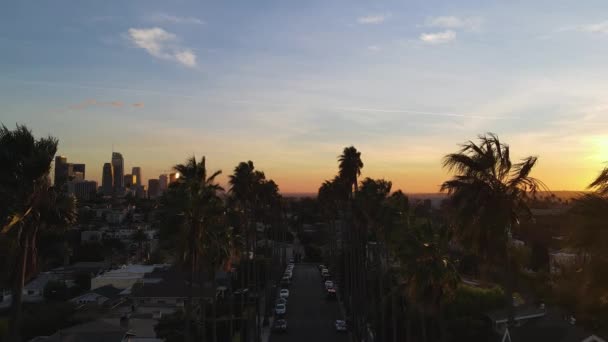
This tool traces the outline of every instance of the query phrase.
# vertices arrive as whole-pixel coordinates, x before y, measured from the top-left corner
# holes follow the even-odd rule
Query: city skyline
[[[608,80],[605,58],[608,53],[608,20],[604,2],[537,1],[532,4],[467,1],[408,2],[314,1],[303,3],[268,2],[235,6],[184,1],[170,6],[158,0],[126,3],[113,1],[78,6],[62,0],[51,3],[10,2],[0,16],[0,41],[6,49],[0,62],[0,103],[4,104],[0,122],[12,128],[16,122],[31,127],[36,135],[54,135],[60,141],[58,154],[88,165],[87,178],[102,183],[102,170],[112,143],[125,157],[125,167],[141,166],[143,185],[192,155],[207,157],[209,169],[224,171],[218,179],[223,186],[237,163],[250,160],[279,184],[282,193],[315,192],[322,182],[335,174],[337,156],[346,145],[360,149],[365,165],[362,176],[392,180],[394,187],[411,193],[436,192],[448,174],[441,168],[441,157],[482,133],[493,132],[512,147],[514,160],[533,154],[540,158],[533,174],[553,190],[583,191],[608,161],[608,103],[605,98]]]

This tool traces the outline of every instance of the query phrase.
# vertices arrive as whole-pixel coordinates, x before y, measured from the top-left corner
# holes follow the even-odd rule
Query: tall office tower
[[[141,168],[139,167],[133,167],[132,170],[132,175],[135,176],[136,176],[136,180],[135,185],[137,185],[139,186],[143,184],[143,181],[141,177]]]
[[[159,176],[159,188],[161,193],[165,191],[167,191],[166,190],[168,186],[168,180],[167,175],[163,174]]]
[[[113,173],[114,179],[114,190],[119,193],[121,193],[124,187],[124,160],[122,154],[117,152],[112,152],[112,164],[114,175]]]
[[[102,190],[105,196],[106,195],[112,195],[114,186],[113,187],[114,178],[113,167],[111,163],[105,163],[103,167],[102,180]]]
[[[148,184],[148,197],[151,199],[157,198],[160,194],[161,193],[160,188],[160,181],[157,179],[149,179]]]
[[[89,200],[94,198],[96,194],[97,190],[97,182],[93,181],[69,181],[68,184],[68,192],[75,195],[79,200]]]
[[[124,177],[124,186],[125,188],[129,188],[134,185],[136,185],[136,176],[131,174],[126,174]]]
[[[86,176],[85,169],[85,164],[79,163],[75,163],[77,164],[72,164],[72,171],[75,181],[78,173],[81,173],[82,179],[83,180],[84,180]]]
[[[55,185],[64,184],[69,180],[69,170],[67,160],[67,158],[63,156],[56,156],[55,158],[54,183]]]

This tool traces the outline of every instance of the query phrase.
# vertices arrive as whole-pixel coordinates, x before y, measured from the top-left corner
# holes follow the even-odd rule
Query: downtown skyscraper
[[[104,195],[108,196],[112,195],[114,187],[114,177],[113,168],[111,163],[105,163],[103,167],[102,180],[102,190]]]
[[[132,172],[131,174],[136,177],[135,180],[135,185],[140,186],[143,184],[143,181],[141,177],[141,167],[134,167],[132,168]]]
[[[118,152],[113,152],[112,155],[113,179],[113,185],[115,193],[122,193],[124,186],[124,160],[122,154]]]

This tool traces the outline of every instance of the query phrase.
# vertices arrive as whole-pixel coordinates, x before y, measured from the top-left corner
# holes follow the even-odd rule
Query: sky
[[[514,160],[536,154],[540,161],[532,175],[544,181],[550,190],[583,190],[608,162],[608,3],[604,1],[472,1],[342,1],[322,0],[300,1],[166,1],[150,0],[64,1],[4,1],[0,13],[0,122],[11,128],[17,123],[27,125],[36,136],[52,135],[59,139],[59,154],[87,165],[87,178],[100,181],[103,162],[110,162],[112,149],[124,155],[126,170],[140,165],[145,183],[193,154],[206,157],[209,170],[222,170],[221,184],[240,161],[251,160],[286,192],[316,192],[321,182],[337,173],[337,157],[345,146],[353,145],[363,153],[363,177],[391,179],[394,188],[410,192],[436,192],[449,175],[441,166],[442,157],[482,133],[493,132],[510,145]]]

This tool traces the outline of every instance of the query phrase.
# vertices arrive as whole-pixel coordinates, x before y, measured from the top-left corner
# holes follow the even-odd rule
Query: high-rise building
[[[159,188],[161,193],[167,190],[168,184],[168,179],[166,174],[163,174],[159,176]]]
[[[122,154],[118,152],[113,152],[112,155],[113,179],[114,177],[114,189],[117,193],[121,193],[124,188],[124,160]]]
[[[161,194],[160,185],[160,181],[157,179],[149,179],[148,184],[148,197],[151,199],[157,198]]]
[[[67,158],[63,156],[56,156],[55,159],[54,180],[54,184],[56,185],[65,184],[69,179],[69,170],[67,160]]]
[[[85,164],[79,163],[74,163],[76,164],[72,164],[72,171],[74,179],[77,177],[77,173],[81,173],[82,179],[82,180],[86,179],[85,166]]]
[[[75,195],[79,200],[89,200],[95,197],[97,190],[97,182],[93,181],[69,181],[68,184],[68,192]]]
[[[125,188],[129,188],[134,185],[136,185],[136,176],[131,174],[126,174],[124,177],[124,184]]]
[[[132,175],[136,177],[136,180],[135,185],[141,186],[143,182],[142,178],[141,177],[141,168],[139,167],[133,167],[132,170]]]
[[[105,196],[106,195],[112,195],[114,187],[114,176],[113,167],[111,163],[105,163],[103,167],[102,180],[102,190]]]

